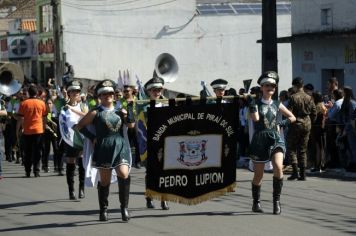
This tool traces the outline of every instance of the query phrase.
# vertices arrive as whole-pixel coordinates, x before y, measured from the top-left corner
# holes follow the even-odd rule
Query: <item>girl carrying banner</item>
[[[272,100],[272,96],[275,92],[279,79],[278,74],[273,71],[267,71],[261,75],[257,82],[261,86],[262,98],[256,100],[250,99],[249,104],[249,109],[251,118],[254,124],[254,133],[251,144],[250,157],[254,163],[254,176],[252,182],[252,190],[253,202],[252,211],[255,212],[264,213],[263,212],[260,202],[260,193],[264,170],[265,163],[271,160],[273,165],[273,214],[281,214],[280,196],[283,184],[283,161],[285,150],[285,144],[279,133],[279,126],[285,126],[295,121],[296,119],[294,115],[280,102]],[[279,123],[277,123],[277,113],[280,112],[287,118]]]
[[[120,110],[116,110],[114,106],[114,94],[116,85],[114,81],[110,80],[102,80],[96,87],[95,91],[101,103],[97,107],[92,110],[80,121],[76,127],[81,133],[91,140],[94,146],[94,150],[92,158],[92,167],[99,169],[100,181],[98,184],[98,193],[100,212],[99,221],[108,221],[108,215],[107,211],[108,205],[108,199],[112,173],[112,169],[116,170],[119,188],[119,197],[121,210],[122,220],[127,221],[131,218],[128,209],[130,186],[130,178],[129,174],[131,167],[131,159],[129,147],[125,141],[123,133],[123,127],[124,121],[128,125],[132,123],[130,120],[132,115],[132,111]],[[91,124],[94,126],[96,133],[95,135],[88,130],[86,126]]]
[[[146,82],[146,83],[144,86],[149,96],[149,99],[154,100],[156,100],[162,98],[162,93],[164,82],[163,78],[155,77]],[[146,199],[146,204],[147,208],[155,208],[152,198],[151,198],[147,196]],[[161,201],[161,208],[164,210],[168,210],[169,208],[167,201]],[[161,107],[164,105],[161,103],[156,103],[155,107]],[[146,180],[146,186],[147,184],[147,178]]]

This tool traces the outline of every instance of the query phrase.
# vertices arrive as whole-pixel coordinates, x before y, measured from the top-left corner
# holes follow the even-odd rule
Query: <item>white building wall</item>
[[[356,6],[356,0],[295,0],[291,1],[292,5],[292,33],[295,34],[307,33],[311,32],[330,31],[332,30],[337,31],[351,29],[355,29],[356,16],[355,12]],[[329,27],[321,25],[321,9],[325,8],[332,8],[332,25]]]
[[[356,36],[347,31],[355,29],[356,23],[356,1],[352,0],[300,0],[296,1],[292,1],[292,34],[296,37],[292,43],[293,65],[293,77],[299,76],[303,77],[306,83],[312,83],[316,89],[325,94],[326,81],[333,75],[322,72],[326,70],[339,70],[335,76],[340,78],[341,85],[347,85],[356,88]],[[326,27],[321,25],[321,9],[328,8],[332,9],[332,23],[331,27]],[[310,36],[302,37],[298,37],[298,34],[310,33]],[[328,30],[331,33],[325,34],[321,33]],[[336,34],[340,31],[345,33],[341,35]]]
[[[243,86],[243,79],[253,79],[253,86],[261,72],[261,45],[255,42],[261,38],[261,29],[262,21],[261,16],[252,15],[238,16],[194,16],[196,7],[194,0],[184,0],[169,2],[161,0],[162,5],[148,6],[161,1],[137,1],[120,5],[88,7],[89,3],[85,5],[71,5],[66,2],[62,3],[62,15],[64,51],[68,62],[74,65],[76,77],[98,80],[108,78],[116,80],[118,76],[118,70],[131,69],[145,82],[152,77],[155,61],[158,55],[165,52],[172,54],[178,62],[179,66],[178,78],[175,82],[167,84],[167,88],[176,91],[196,95],[201,91],[200,81],[204,80],[208,83],[217,78],[223,78],[229,81],[230,86],[238,89]],[[291,86],[291,48],[289,44],[282,44],[278,46],[279,70],[281,78],[280,89],[285,89]],[[278,37],[290,35],[290,15],[278,16]]]
[[[345,39],[338,38],[319,40],[321,39],[310,40],[312,39],[299,40],[293,43],[293,75],[303,77],[306,83],[312,83],[316,89],[324,93],[327,91],[323,91],[326,87],[328,76],[324,77],[321,70],[343,70],[344,82],[340,85],[347,85],[356,89],[356,60],[352,63],[348,63],[345,57],[345,52],[346,48],[352,48],[356,51],[356,37]]]

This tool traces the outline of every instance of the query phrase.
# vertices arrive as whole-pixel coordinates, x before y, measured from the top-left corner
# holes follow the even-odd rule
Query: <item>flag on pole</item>
[[[210,97],[212,96],[209,90],[207,89],[205,81],[201,81],[201,85],[203,89],[200,91],[200,96],[203,98]]]
[[[138,139],[140,157],[141,161],[143,161],[147,159],[147,126],[145,114],[146,106],[145,104],[136,104],[137,114],[136,128],[137,130],[137,141]],[[139,100],[143,100],[147,99],[142,83],[136,74],[136,81],[138,89],[138,98]]]

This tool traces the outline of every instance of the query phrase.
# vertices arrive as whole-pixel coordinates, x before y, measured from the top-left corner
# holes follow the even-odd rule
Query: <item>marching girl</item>
[[[159,99],[163,97],[162,94],[163,89],[164,81],[161,77],[155,77],[146,82],[144,86],[146,90],[150,100],[155,100]],[[149,208],[155,208],[152,198],[151,198],[147,196],[146,199],[146,207]],[[169,207],[167,201],[161,201],[161,208],[164,210],[169,210]],[[161,107],[164,105],[161,103],[156,103],[155,107]],[[147,184],[147,175],[145,178],[146,186]]]
[[[83,148],[75,148],[64,142],[64,155],[66,163],[66,175],[69,192],[69,200],[77,200],[74,190],[74,178],[76,166],[76,162],[78,163],[79,181],[79,191],[78,198],[85,198],[84,190],[85,170],[83,166],[82,155]],[[74,80],[67,83],[66,88],[69,98],[66,105],[62,108],[61,115],[65,114],[67,120],[73,124],[77,124],[82,117],[87,113],[88,107],[83,103],[81,101],[80,93],[82,89],[82,84],[79,80]],[[64,135],[62,133],[62,138]]]
[[[127,221],[131,218],[128,209],[130,186],[130,178],[129,174],[131,166],[131,159],[129,147],[125,141],[123,133],[123,127],[124,121],[128,125],[131,123],[127,115],[127,111],[123,110],[119,111],[114,108],[114,95],[116,84],[111,80],[103,80],[95,87],[96,94],[101,101],[100,105],[92,110],[80,121],[76,127],[82,134],[91,140],[94,146],[94,150],[92,158],[92,167],[99,169],[100,180],[98,183],[98,196],[100,211],[99,221],[108,221],[108,215],[107,211],[108,205],[108,199],[112,173],[112,169],[115,169],[118,177],[119,193],[119,197],[121,210],[122,220]],[[91,124],[94,126],[96,131],[96,136],[85,127]]]
[[[273,71],[267,71],[260,76],[257,83],[261,86],[262,98],[257,100],[251,100],[249,106],[250,116],[254,125],[254,134],[251,142],[250,157],[254,163],[254,176],[252,182],[252,190],[253,202],[252,211],[262,213],[263,211],[260,202],[260,193],[264,170],[265,163],[271,160],[273,165],[273,214],[280,214],[281,212],[280,197],[283,184],[283,161],[285,150],[285,145],[279,134],[279,126],[285,126],[295,121],[296,119],[294,115],[281,103],[272,99],[272,96],[275,92],[279,79],[278,74]],[[280,112],[287,118],[279,123],[277,123],[277,113]]]

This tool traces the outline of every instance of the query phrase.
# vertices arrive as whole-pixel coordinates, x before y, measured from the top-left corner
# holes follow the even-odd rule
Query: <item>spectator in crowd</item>
[[[74,77],[74,71],[73,67],[69,62],[65,62],[65,73],[63,74],[68,75],[69,75],[70,79],[72,80]]]
[[[65,71],[63,75],[62,80],[63,85],[65,85],[70,81],[74,79],[74,71],[73,67],[69,62],[65,62]]]
[[[280,90],[279,99],[283,104],[283,105],[287,107],[288,106],[289,96],[288,91],[284,90],[282,90],[281,92]]]
[[[237,96],[237,93],[235,89],[233,88],[231,88],[227,90],[226,91],[224,96]]]
[[[244,88],[240,88],[238,94],[240,95],[244,95],[246,93],[246,89]]]
[[[336,128],[339,123],[340,125],[340,114],[339,112],[341,108],[341,106],[343,102],[344,93],[342,89],[337,89],[335,90],[334,90],[332,95],[334,102],[334,103],[330,101],[324,106],[329,107],[330,107],[328,110],[328,114],[326,122],[326,138],[327,158],[326,156],[327,162],[326,167],[329,168],[339,168],[340,166],[340,159],[338,151],[336,144],[336,140],[338,133]],[[332,104],[331,108],[330,104]]]
[[[308,83],[309,84],[304,85],[303,90],[304,88],[304,92],[310,96],[312,96],[314,91],[314,86],[312,84]]]
[[[326,143],[325,130],[325,122],[327,114],[327,110],[325,106],[323,101],[323,97],[321,93],[317,91],[313,93],[313,99],[316,106],[316,120],[313,122],[311,132],[311,142],[315,147],[315,155],[314,168],[311,169],[311,172],[321,172],[325,167],[325,147]]]
[[[56,83],[54,78],[48,78],[47,87],[49,89],[55,89],[56,87]]]
[[[342,155],[345,159],[344,163],[344,167],[348,170],[352,171],[356,171],[356,131],[352,124],[356,118],[356,102],[353,93],[352,88],[346,85],[343,90],[344,90],[344,97],[343,102],[341,106],[340,113],[340,133],[339,138],[342,140],[344,149],[343,155]]]
[[[90,110],[94,109],[99,103],[97,100],[98,100],[98,99],[95,94],[95,84],[94,86],[90,86],[88,89],[87,94],[87,101],[89,109]]]
[[[338,90],[338,81],[336,77],[331,77],[333,78],[329,78],[327,84],[327,101],[324,102],[328,103],[324,105],[328,108],[328,109],[332,107],[333,103],[335,102],[335,98],[333,92],[336,90]]]

